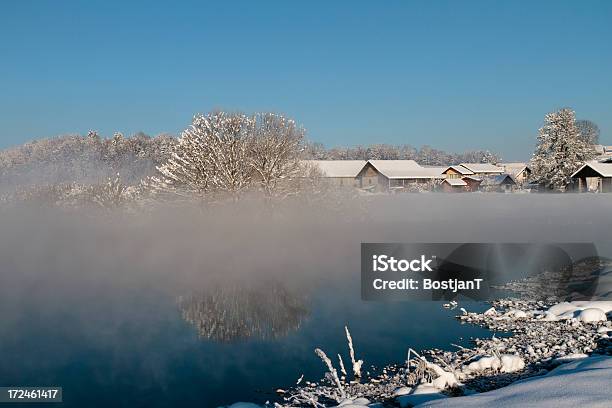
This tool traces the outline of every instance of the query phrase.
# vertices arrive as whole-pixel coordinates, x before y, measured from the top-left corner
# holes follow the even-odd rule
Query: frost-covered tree
[[[277,114],[266,113],[250,116],[220,112],[203,115],[196,115],[190,127],[182,133],[166,163],[158,167],[161,176],[152,179],[156,188],[174,192],[189,197],[211,197],[228,194],[235,197],[248,190],[260,190],[269,195],[286,193],[290,187],[289,182],[297,178],[301,171],[300,157],[304,135],[304,130],[296,125],[294,121]]]
[[[289,182],[299,176],[301,171],[300,158],[303,149],[304,129],[297,126],[295,122],[280,115],[271,113],[263,113],[255,117],[255,126],[253,135],[249,137],[249,164],[254,172],[254,176],[261,188],[267,195],[282,194],[290,192]]]
[[[242,114],[227,114],[223,112],[218,112],[205,115],[199,114],[194,116],[191,126],[182,133],[167,162],[157,167],[162,176],[153,179],[161,187],[182,195],[191,196],[201,196],[209,192],[218,191],[223,191],[236,194],[242,191],[250,184],[252,177],[252,170],[248,163],[248,157],[249,145],[247,140],[254,127],[254,121]]]
[[[582,163],[593,158],[595,153],[590,145],[580,138],[580,133],[576,123],[574,110],[565,108],[558,111],[547,114],[545,118],[545,124],[539,131],[538,142],[532,160],[533,179],[550,189],[564,190],[570,182],[570,175],[577,170]]]
[[[597,124],[589,120],[577,120],[576,122],[580,135],[581,139],[583,139],[587,144],[594,145],[599,143],[600,130]]]

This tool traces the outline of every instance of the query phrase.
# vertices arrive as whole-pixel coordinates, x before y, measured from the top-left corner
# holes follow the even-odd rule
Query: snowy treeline
[[[496,163],[502,161],[499,156],[486,150],[482,150],[470,151],[462,153],[450,153],[427,146],[423,146],[419,149],[407,144],[401,145],[377,144],[366,146],[325,148],[321,143],[309,143],[304,152],[305,159],[320,160],[368,160],[372,159],[385,160],[414,160],[423,165],[442,166],[463,163]]]
[[[109,139],[102,138],[93,130],[86,136],[67,136],[37,141],[0,152],[0,197],[2,201],[27,201],[68,205],[88,203],[104,207],[112,207],[138,199],[196,198],[208,200],[237,195],[246,192],[262,192],[269,196],[285,197],[303,190],[313,191],[313,177],[315,170],[304,167],[300,161],[304,143],[304,130],[293,121],[282,116],[270,113],[250,115],[217,112],[205,115],[196,115],[190,127],[184,131],[178,139],[164,135],[152,138],[140,133],[128,139],[118,133]]]
[[[576,121],[575,111],[565,108],[558,111],[547,114],[545,118],[545,124],[539,131],[538,141],[532,160],[533,180],[549,189],[558,190],[565,190],[571,181],[570,176],[586,161],[593,159],[596,154],[590,141],[593,137],[592,133],[588,135],[581,135],[581,129],[586,132],[584,124],[579,127]]]
[[[160,135],[153,138],[142,133],[129,137],[124,137],[121,133],[117,133],[111,138],[104,138],[91,130],[87,136],[71,135],[33,141],[21,146],[0,151],[0,193],[11,191],[16,187],[20,188],[37,185],[50,185],[66,183],[82,183],[87,184],[104,183],[107,178],[114,178],[117,173],[121,174],[121,179],[130,184],[137,183],[141,179],[155,174],[155,167],[162,164],[166,158],[171,147],[176,139],[168,135]]]

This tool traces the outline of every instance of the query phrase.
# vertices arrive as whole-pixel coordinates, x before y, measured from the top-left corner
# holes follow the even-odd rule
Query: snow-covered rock
[[[498,370],[501,366],[501,362],[499,358],[492,356],[482,356],[476,360],[471,362],[468,364],[463,366],[462,371],[465,373],[477,372],[486,370],[487,369]]]
[[[502,372],[509,373],[519,371],[525,368],[525,363],[523,359],[517,355],[505,354],[501,356],[501,367],[500,371]]]
[[[525,362],[519,355],[505,354],[499,358],[495,356],[483,356],[462,367],[462,372],[466,374],[483,371],[488,369],[493,370],[498,370],[507,373],[519,371],[525,367]]]
[[[601,309],[595,308],[587,308],[589,309],[584,309],[578,313],[577,320],[584,322],[591,322],[606,321],[607,319],[606,314]]]
[[[612,311],[612,301],[603,301],[585,301],[563,302],[550,307],[546,313],[545,320],[568,319],[576,318],[578,320],[584,322],[590,322],[603,321],[607,320],[606,314]]]
[[[488,309],[483,313],[486,316],[495,315],[497,313],[494,307],[492,307]]]
[[[516,319],[527,318],[528,316],[526,312],[522,310],[514,309],[510,309],[505,315],[509,317],[516,318]]]

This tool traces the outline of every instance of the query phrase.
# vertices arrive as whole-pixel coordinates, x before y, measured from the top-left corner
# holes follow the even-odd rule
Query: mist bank
[[[161,206],[145,211],[97,211],[82,209],[67,210],[35,207],[10,208],[0,211],[0,254],[3,260],[2,274],[5,283],[16,280],[67,279],[78,281],[100,279],[122,285],[139,285],[144,282],[161,287],[178,289],[207,284],[214,280],[238,279],[247,284],[252,280],[272,278],[303,285],[338,276],[359,276],[359,252],[361,242],[594,242],[604,257],[611,253],[609,246],[612,204],[604,195],[515,195],[493,194],[452,195],[440,194],[409,194],[405,195],[355,197],[346,202],[314,203],[283,202],[271,204],[264,200],[248,200],[213,206]]]

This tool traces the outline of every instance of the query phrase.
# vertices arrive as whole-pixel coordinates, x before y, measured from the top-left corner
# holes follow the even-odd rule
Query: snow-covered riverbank
[[[484,326],[496,332],[504,332],[510,334],[475,340],[472,348],[457,347],[457,351],[428,350],[418,355],[411,350],[405,364],[387,366],[379,375],[357,381],[342,366],[337,370],[329,364],[326,379],[318,383],[302,382],[294,389],[282,392],[283,402],[274,404],[275,407],[375,407],[408,407],[435,401],[439,404],[482,404],[479,398],[502,399],[514,398],[511,390],[489,392],[512,384],[527,393],[537,388],[540,392],[520,397],[540,401],[549,394],[562,395],[567,391],[557,388],[566,383],[575,385],[575,400],[594,402],[590,406],[597,406],[603,392],[608,402],[612,396],[612,391],[603,386],[596,394],[589,391],[602,381],[609,381],[612,370],[612,325],[607,317],[612,311],[612,301],[571,302],[551,303],[537,301],[502,299],[492,302],[492,307],[483,313],[475,313],[464,310],[458,317],[462,322]],[[606,368],[593,371],[590,367]],[[543,385],[531,385],[539,380]],[[539,390],[547,384],[550,389]]]

